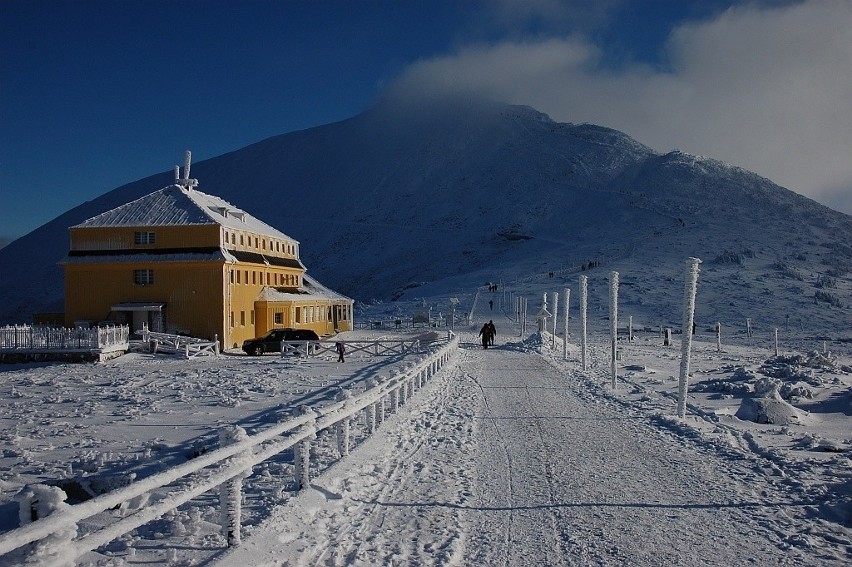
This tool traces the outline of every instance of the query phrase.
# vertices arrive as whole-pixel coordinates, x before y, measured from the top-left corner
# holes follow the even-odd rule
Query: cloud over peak
[[[732,7],[711,19],[683,24],[672,30],[666,45],[670,64],[666,70],[631,61],[616,71],[601,65],[601,50],[579,34],[528,41],[511,40],[467,45],[446,56],[420,61],[407,68],[391,87],[390,95],[404,98],[453,94],[479,97],[532,106],[561,121],[588,122],[616,128],[661,151],[677,148],[693,153],[711,156],[752,170],[798,192],[851,214],[852,174],[852,3],[845,0],[813,0],[796,4],[771,7],[752,5]]]

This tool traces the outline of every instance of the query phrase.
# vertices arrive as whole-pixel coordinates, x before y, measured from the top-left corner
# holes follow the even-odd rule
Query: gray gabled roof
[[[110,227],[144,227],[216,224],[234,230],[249,231],[257,234],[297,242],[290,237],[224,200],[218,197],[206,194],[193,188],[186,189],[178,185],[171,185],[91,218],[71,228]]]
[[[326,287],[311,277],[305,274],[302,279],[303,286],[294,291],[284,291],[271,287],[264,287],[256,300],[263,301],[287,301],[312,299],[331,300],[337,302],[355,302],[351,299]]]

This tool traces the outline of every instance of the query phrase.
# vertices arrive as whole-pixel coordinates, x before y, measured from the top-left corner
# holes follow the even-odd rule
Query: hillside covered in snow
[[[452,289],[459,277],[493,281],[511,273],[577,273],[590,261],[629,273],[646,272],[646,285],[626,280],[625,301],[634,303],[634,312],[654,320],[676,309],[680,298],[663,292],[653,282],[678,278],[682,258],[693,256],[703,259],[702,285],[711,285],[717,293],[705,296],[697,311],[739,320],[745,317],[796,324],[814,335],[847,331],[852,325],[852,217],[829,209],[750,172],[720,162],[675,151],[660,154],[620,132],[598,126],[558,123],[531,108],[475,102],[442,101],[427,108],[399,106],[386,101],[349,120],[270,138],[225,155],[192,165],[202,191],[221,197],[301,241],[302,259],[312,275],[361,302],[431,295]],[[169,184],[170,171],[127,184],[79,206],[0,250],[0,323],[29,322],[33,312],[62,311],[62,271],[57,264],[67,252],[69,226]]]

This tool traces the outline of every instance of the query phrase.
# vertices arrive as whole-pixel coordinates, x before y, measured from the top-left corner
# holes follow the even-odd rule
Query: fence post
[[[778,328],[774,329],[774,353],[775,357],[779,357],[779,352],[778,333]]]
[[[241,513],[243,476],[239,475],[220,485],[219,492],[221,527],[229,547],[239,546],[241,542]],[[242,427],[229,425],[219,428],[219,448],[231,445],[248,438],[247,432]]]
[[[588,277],[582,274],[579,279],[580,291],[580,315],[581,337],[581,360],[582,370],[585,371],[588,369],[587,358],[587,315],[588,293]]]
[[[299,443],[294,448],[294,462],[296,490],[300,491],[306,488],[310,485],[310,461],[311,441],[316,438],[315,430],[316,420],[316,413],[308,406],[301,406],[301,414],[312,416],[312,421],[302,428],[311,428],[315,432]]]
[[[563,359],[567,360],[568,356],[568,334],[570,295],[570,288],[565,287],[564,292],[564,300],[565,306],[563,342]]]
[[[678,403],[678,418],[684,418],[686,409],[686,399],[692,340],[692,327],[694,319],[695,302],[699,270],[700,258],[689,258],[687,262],[684,294],[682,340]]]
[[[55,513],[70,509],[70,505],[65,502],[67,494],[61,488],[38,484],[25,486],[15,497],[19,506],[19,521],[22,526]],[[61,528],[35,543],[28,552],[27,565],[47,565],[66,564],[62,562],[69,553],[69,548],[77,534],[77,524],[72,524]]]
[[[717,322],[715,326],[716,337],[717,349],[717,353],[721,353],[721,323]]]
[[[368,405],[365,409],[365,413],[366,427],[371,434],[376,432],[376,427],[377,403],[373,403]],[[367,385],[368,389],[372,390],[378,387],[378,381],[372,377],[367,380]]]
[[[611,385],[614,390],[617,386],[617,336],[618,314],[618,296],[619,274],[616,270],[610,273],[610,320],[611,342]]]
[[[214,334],[214,352],[217,357],[220,353],[220,344],[218,338],[218,334]]]
[[[553,310],[552,342],[551,347],[552,350],[555,350],[556,346],[556,340],[558,332],[557,330],[558,326],[558,300],[559,296],[558,292],[552,292]]]
[[[337,422],[336,428],[338,454],[342,457],[349,455],[350,449],[350,424],[351,418],[346,417]],[[341,387],[336,396],[336,400],[344,403],[344,409],[346,406],[346,401],[351,398],[351,393]]]

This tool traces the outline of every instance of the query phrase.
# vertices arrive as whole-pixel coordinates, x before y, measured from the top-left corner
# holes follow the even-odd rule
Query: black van
[[[310,341],[319,341],[319,337],[315,331],[308,329],[295,329],[288,328],[284,329],[275,329],[269,332],[264,336],[249,340],[243,341],[242,350],[248,354],[259,356],[266,352],[272,352],[279,353],[281,349],[281,342]]]

